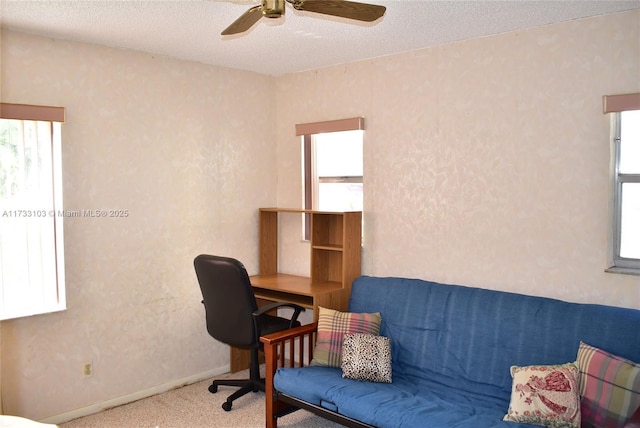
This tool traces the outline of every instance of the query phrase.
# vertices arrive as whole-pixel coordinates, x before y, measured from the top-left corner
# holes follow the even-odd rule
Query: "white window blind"
[[[61,123],[64,119],[64,109],[58,108],[2,104],[0,114],[0,320],[62,310],[66,308],[64,272],[61,161]]]

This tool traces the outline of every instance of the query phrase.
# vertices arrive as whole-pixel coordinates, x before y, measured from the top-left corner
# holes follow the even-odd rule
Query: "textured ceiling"
[[[575,1],[563,0],[541,1],[521,0],[427,1],[368,1],[388,7],[385,16],[370,24],[295,10],[287,3],[285,16],[278,19],[263,18],[249,32],[233,36],[221,36],[220,32],[256,2],[249,0],[212,1],[208,0],[151,0],[141,1],[119,0],[62,0],[56,1],[0,0],[0,22],[3,27],[56,38],[67,39],[123,48],[271,75],[279,75],[439,45],[455,41],[626,10],[640,8],[640,0]]]

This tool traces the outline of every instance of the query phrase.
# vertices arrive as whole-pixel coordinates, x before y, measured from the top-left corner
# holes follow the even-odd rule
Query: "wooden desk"
[[[285,302],[294,303],[314,311],[314,321],[318,320],[318,307],[322,306],[346,312],[350,289],[345,290],[340,283],[332,282],[312,283],[310,278],[306,277],[284,274],[274,274],[272,275],[257,275],[250,278],[259,307],[274,302]],[[243,370],[249,367],[250,357],[250,351],[231,347],[230,353],[230,371],[235,372]]]
[[[284,274],[274,274],[270,275],[258,275],[250,277],[256,298],[272,302],[287,302],[294,303],[314,311],[314,320],[317,320],[318,310],[318,306],[329,307],[337,310],[346,311],[350,292],[350,288],[347,289],[343,288],[341,283],[328,281],[322,282],[312,282],[310,278],[306,277]]]
[[[259,307],[272,302],[287,302],[294,303],[314,311],[314,321],[317,321],[319,306],[346,312],[353,280],[360,275],[361,263],[361,238],[362,212],[325,212],[309,210],[278,208],[261,208],[259,212],[260,219],[259,242],[259,274],[250,278]],[[278,224],[280,215],[299,215],[308,213],[311,224],[310,255],[310,272],[308,277],[278,273]],[[249,364],[249,351],[231,348],[230,368],[232,372],[246,369]]]

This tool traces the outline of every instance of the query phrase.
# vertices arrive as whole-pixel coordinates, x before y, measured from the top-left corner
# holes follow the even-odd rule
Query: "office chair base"
[[[208,389],[210,393],[217,393],[219,385],[228,386],[237,386],[242,387],[226,398],[228,399],[222,404],[222,409],[226,411],[230,411],[232,407],[232,402],[236,399],[250,392],[254,392],[264,391],[264,380],[255,381],[246,379],[240,380],[233,380],[226,379],[222,380],[214,380]]]

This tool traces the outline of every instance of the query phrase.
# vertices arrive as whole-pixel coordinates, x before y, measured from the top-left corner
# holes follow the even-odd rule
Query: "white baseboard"
[[[129,403],[174,389],[183,386],[220,375],[224,373],[228,373],[230,369],[229,365],[228,365],[169,382],[129,394],[104,401],[47,418],[40,421],[40,422],[52,424],[60,424],[65,422]]]

